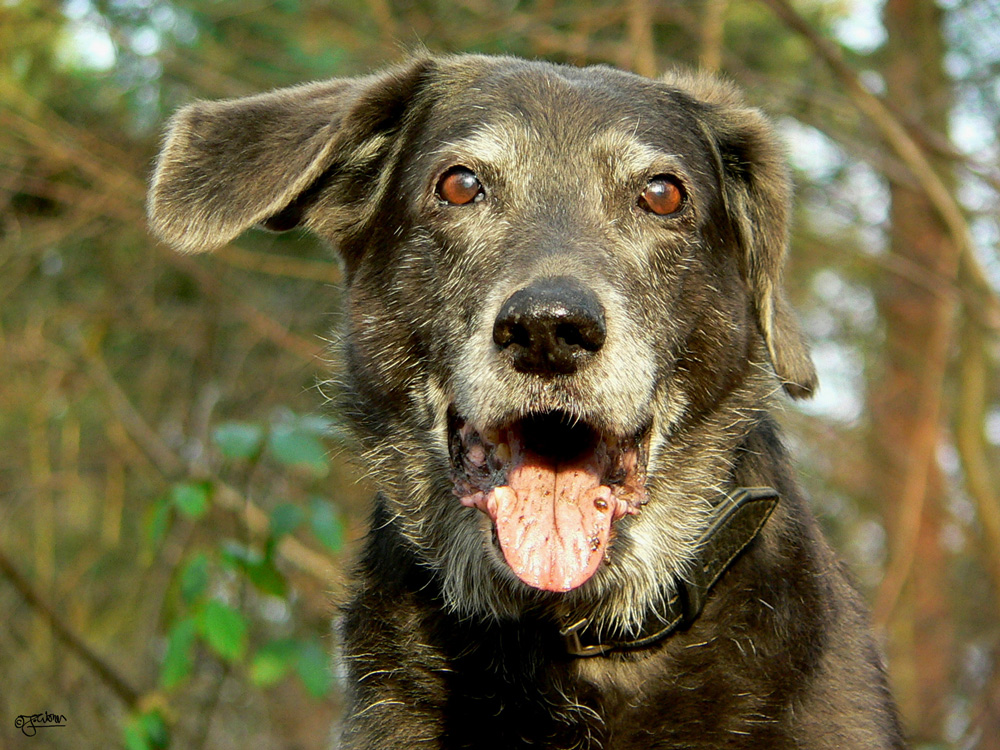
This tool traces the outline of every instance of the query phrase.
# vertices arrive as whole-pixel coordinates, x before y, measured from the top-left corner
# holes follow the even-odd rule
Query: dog
[[[705,75],[677,71],[655,81],[607,67],[582,68],[505,57],[427,55],[366,77],[336,79],[229,101],[192,103],[173,118],[148,196],[150,227],[163,240],[188,253],[220,247],[254,224],[278,231],[301,226],[332,242],[342,260],[347,294],[338,350],[337,409],[352,424],[377,491],[370,531],[343,617],[342,644],[349,694],[340,740],[342,748],[659,748],[902,748],[905,743],[863,603],[803,500],[771,413],[778,393],[807,398],[818,384],[808,350],[782,289],[791,186],[781,146],[769,121],[729,84]]]

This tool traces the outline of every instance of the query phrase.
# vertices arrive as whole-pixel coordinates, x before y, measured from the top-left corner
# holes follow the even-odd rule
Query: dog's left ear
[[[150,229],[161,239],[183,252],[197,252],[219,248],[256,223],[277,230],[292,228],[301,221],[318,179],[339,163],[349,164],[363,156],[368,161],[389,148],[387,135],[399,129],[409,103],[431,63],[426,59],[415,59],[400,67],[366,77],[336,79],[239,99],[197,102],[182,109],[172,120],[154,173],[147,204]]]
[[[771,124],[760,111],[746,105],[736,87],[711,76],[694,76],[678,73],[669,75],[664,80],[703,104],[698,115],[716,157],[725,209],[733,224],[733,231],[742,252],[741,269],[751,293],[758,326],[767,346],[773,368],[787,393],[795,398],[808,398],[819,384],[807,344],[785,295],[782,280],[787,245],[791,194],[791,183],[784,150]]]

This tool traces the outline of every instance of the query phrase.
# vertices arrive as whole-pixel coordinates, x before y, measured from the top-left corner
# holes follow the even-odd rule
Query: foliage
[[[307,514],[299,505],[280,503],[271,510],[266,534],[259,544],[224,538],[204,548],[192,547],[175,568],[178,601],[166,625],[168,635],[160,672],[160,686],[169,691],[177,689],[195,669],[197,647],[202,644],[220,660],[247,668],[250,680],[258,686],[269,687],[294,670],[310,694],[319,699],[327,696],[333,683],[326,653],[313,637],[282,637],[264,642],[248,660],[250,621],[245,613],[250,596],[279,598],[290,610],[293,606],[292,590],[279,564],[278,549],[282,538],[295,532],[306,520]],[[328,474],[327,448],[322,439],[331,432],[332,421],[323,418],[282,412],[270,425],[232,421],[220,423],[211,431],[212,441],[223,461],[250,470],[269,456],[290,471],[299,471],[317,480]],[[209,515],[214,482],[175,482],[154,508],[167,508],[150,517],[148,535],[152,544],[163,544],[173,523],[204,524],[209,539],[215,527]],[[343,547],[342,522],[333,502],[315,494],[309,498],[308,528],[313,538],[331,554],[337,555]],[[227,603],[234,598],[241,606]]]

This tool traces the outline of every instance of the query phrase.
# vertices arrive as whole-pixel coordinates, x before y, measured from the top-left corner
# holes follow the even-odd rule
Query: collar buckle
[[[613,645],[598,643],[584,646],[579,635],[590,623],[589,618],[584,617],[571,624],[559,630],[559,634],[564,640],[566,652],[571,656],[587,658],[604,654],[612,649]]]

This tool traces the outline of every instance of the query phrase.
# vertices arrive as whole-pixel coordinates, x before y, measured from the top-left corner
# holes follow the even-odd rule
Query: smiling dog
[[[781,290],[791,188],[781,148],[768,122],[729,86],[711,78],[678,73],[654,81],[605,67],[582,69],[501,57],[422,58],[373,76],[327,81],[237,100],[195,103],[175,116],[158,163],[149,201],[151,229],[182,251],[213,250],[257,223],[275,230],[303,226],[334,243],[344,262],[347,296],[340,342],[339,409],[352,423],[379,494],[342,635],[350,685],[341,741],[344,748],[898,748],[904,745],[865,610],[800,495],[769,411],[780,387],[793,397],[807,397],[817,384],[809,354]]]

